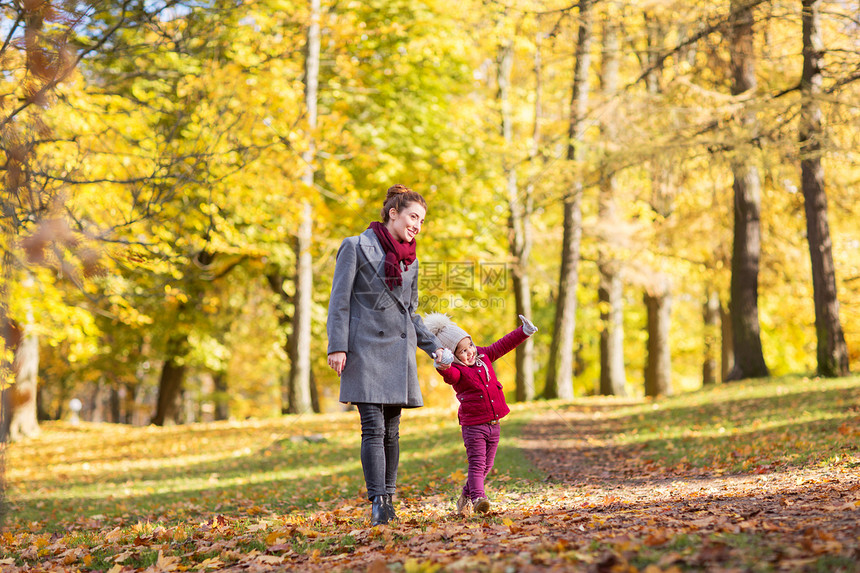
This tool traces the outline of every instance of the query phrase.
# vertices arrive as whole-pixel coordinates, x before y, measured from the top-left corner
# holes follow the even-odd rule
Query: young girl
[[[493,466],[500,435],[500,420],[510,412],[505,400],[502,385],[498,382],[492,363],[512,350],[537,331],[536,327],[520,314],[523,325],[487,347],[476,347],[470,335],[457,325],[446,314],[432,313],[425,317],[424,324],[446,348],[454,352],[453,364],[444,364],[438,358],[435,365],[445,382],[453,386],[460,404],[458,414],[468,461],[468,476],[457,503],[457,514],[468,515],[472,510],[484,513],[490,510],[490,503],[485,493],[484,482]]]

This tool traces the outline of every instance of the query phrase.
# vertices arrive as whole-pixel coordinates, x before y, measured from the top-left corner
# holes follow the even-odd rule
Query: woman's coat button
[[[403,339],[405,339],[407,335],[405,333],[401,333],[400,337]]]
[[[379,336],[383,336],[384,335],[384,331],[379,331],[378,334]]]

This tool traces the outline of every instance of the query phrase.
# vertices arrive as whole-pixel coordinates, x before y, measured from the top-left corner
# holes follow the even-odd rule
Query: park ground
[[[137,428],[104,424],[48,423],[39,438],[8,446],[5,457],[8,509],[0,536],[0,571],[136,572],[207,571],[515,572],[526,571],[664,572],[699,571],[860,571],[860,376],[830,380],[795,376],[730,384],[657,400],[590,397],[516,405],[506,420],[496,469],[487,483],[493,505],[489,514],[456,516],[453,505],[465,476],[465,457],[453,409],[425,409],[403,412],[398,522],[370,529],[358,455],[359,435],[356,412],[155,428]]]

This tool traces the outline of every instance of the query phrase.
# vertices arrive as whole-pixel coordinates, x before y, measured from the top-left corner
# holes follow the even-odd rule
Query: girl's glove
[[[440,359],[440,364],[452,364],[454,360],[454,355],[449,349],[445,348]]]
[[[532,322],[527,319],[522,315],[518,315],[522,322],[523,332],[528,336],[532,335],[538,331],[538,329]]]
[[[433,353],[433,357],[438,364],[445,365],[449,365],[453,363],[454,359],[454,355],[449,349],[445,348],[441,353],[437,352]]]

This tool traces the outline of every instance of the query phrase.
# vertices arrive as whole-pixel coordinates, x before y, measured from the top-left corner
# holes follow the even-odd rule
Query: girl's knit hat
[[[446,314],[440,313],[430,313],[423,320],[425,326],[435,335],[445,348],[449,349],[452,353],[456,352],[457,345],[464,338],[472,338],[467,332],[455,324]]]

